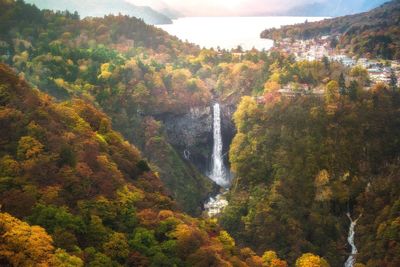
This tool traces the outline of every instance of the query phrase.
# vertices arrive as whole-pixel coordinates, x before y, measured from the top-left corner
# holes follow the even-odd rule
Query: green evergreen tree
[[[358,90],[358,85],[357,81],[351,81],[349,88],[349,96],[352,101],[356,101],[358,96],[357,93],[358,95],[357,88]]]
[[[398,87],[397,85],[398,81],[397,77],[393,69],[391,71],[390,80],[390,84],[389,84],[391,89],[394,91],[397,91]]]
[[[344,74],[342,73],[341,72],[339,79],[338,84],[339,82],[339,92],[341,96],[342,94],[342,96],[346,94],[346,89],[347,91],[345,80]]]

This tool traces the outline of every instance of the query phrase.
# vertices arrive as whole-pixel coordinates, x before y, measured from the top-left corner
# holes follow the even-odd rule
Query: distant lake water
[[[267,50],[271,48],[273,44],[273,40],[261,39],[259,34],[265,29],[306,22],[306,20],[310,22],[322,20],[322,17],[294,17],[273,16],[269,17],[189,17],[173,20],[173,24],[167,25],[155,25],[162,29],[184,41],[188,41],[196,44],[202,47],[211,48],[232,49],[240,45],[246,50],[252,49],[253,47],[259,50],[265,49]]]

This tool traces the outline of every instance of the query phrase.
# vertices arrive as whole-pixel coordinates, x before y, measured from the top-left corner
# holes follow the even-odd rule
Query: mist
[[[297,1],[289,0],[221,0],[217,1],[213,0],[193,0],[189,1],[175,0],[126,0],[132,3],[139,5],[147,5],[159,10],[168,9],[177,11],[186,16],[229,16],[233,15],[242,16],[246,16],[278,13],[283,12],[297,6],[322,2],[326,2],[326,0],[295,0]]]

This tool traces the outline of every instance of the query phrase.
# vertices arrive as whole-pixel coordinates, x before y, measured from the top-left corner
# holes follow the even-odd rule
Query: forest
[[[273,261],[278,266],[287,266],[285,261],[279,259],[274,252],[267,251],[266,257],[259,257],[249,248],[236,248],[234,239],[213,220],[197,219],[179,211],[174,202],[165,192],[163,185],[157,174],[151,170],[147,162],[136,148],[123,139],[121,135],[111,129],[111,123],[106,115],[91,105],[80,100],[57,103],[47,95],[33,89],[7,66],[0,64],[0,99],[1,103],[0,116],[1,133],[0,184],[1,217],[0,224],[0,266],[228,266],[264,266],[265,262]]]
[[[347,211],[355,217],[362,215],[358,224],[357,238],[359,253],[356,260],[369,266],[399,266],[399,167],[399,117],[400,93],[383,86],[376,86],[369,92],[359,92],[353,95],[347,91],[340,93],[338,82],[334,81],[328,85],[330,91],[324,97],[306,96],[297,99],[283,98],[273,92],[267,93],[268,103],[260,104],[250,97],[243,98],[234,116],[238,132],[231,146],[230,157],[236,178],[228,199],[230,204],[224,212],[220,220],[222,226],[244,244],[250,244],[258,251],[268,248],[272,248],[291,262],[304,251],[311,251],[324,257],[333,266],[340,266],[347,256],[345,244],[348,226]]]
[[[21,1],[9,1],[1,0],[0,33],[1,61],[12,66],[35,87],[62,101],[74,98],[84,99],[102,109],[112,120],[114,128],[123,134],[126,139],[137,146],[156,165],[161,178],[174,198],[189,213],[197,215],[201,212],[199,205],[212,190],[212,186],[206,177],[181,160],[177,151],[170,143],[165,134],[165,128],[160,118],[168,114],[176,115],[185,114],[192,107],[207,107],[214,95],[223,97],[229,103],[237,103],[243,94],[250,94],[256,88],[262,93],[266,74],[264,70],[270,63],[266,53],[254,52],[247,55],[241,60],[227,51],[202,50],[192,44],[184,43],[162,31],[135,18],[126,16],[110,16],[80,20],[78,15],[67,12],[58,12],[42,11]]]
[[[356,240],[359,251],[356,267],[394,267],[400,265],[400,190],[399,186],[400,92],[395,79],[389,84],[371,84],[367,71],[360,67],[348,67],[327,58],[317,61],[296,61],[294,56],[278,52],[205,49],[178,39],[136,18],[123,15],[81,19],[78,13],[41,10],[20,0],[0,0],[0,266],[215,266],[312,267],[342,266],[351,251],[346,241],[350,221],[345,214],[359,219]],[[204,201],[219,188],[207,178],[196,161],[186,160],[171,137],[170,118],[178,118],[195,110],[206,110],[215,100],[235,111],[232,115],[235,130],[228,156],[234,179],[227,196],[229,204],[218,218],[202,217]],[[399,10],[388,5],[399,5],[397,0],[364,15],[374,18],[384,9],[392,16]],[[201,155],[208,153],[200,142],[195,144],[192,152]],[[385,58],[397,57],[379,49],[370,54]],[[292,88],[295,94],[285,95],[281,88]],[[397,33],[386,31],[395,41]]]

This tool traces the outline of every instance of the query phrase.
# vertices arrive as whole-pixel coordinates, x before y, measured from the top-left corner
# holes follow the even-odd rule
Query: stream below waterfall
[[[213,217],[219,214],[229,204],[225,198],[226,189],[228,189],[231,183],[227,168],[225,166],[223,156],[223,147],[221,125],[221,109],[219,103],[215,103],[213,106],[213,141],[212,164],[212,168],[211,172],[209,176],[211,179],[225,190],[225,192],[222,192],[216,196],[211,198],[205,203],[204,207],[209,217]]]
[[[204,208],[208,217],[214,217],[219,215],[228,204],[225,196],[231,184],[230,173],[224,164],[221,120],[221,108],[219,103],[215,103],[213,106],[213,146],[211,167],[212,165],[211,173],[207,176],[222,188],[221,192],[215,196],[209,198],[207,202],[204,204]],[[356,262],[356,256],[358,252],[355,242],[355,228],[361,215],[355,220],[352,219],[350,212],[346,214],[350,221],[349,231],[347,239],[348,243],[351,247],[351,252],[344,265],[344,267],[353,267]]]
[[[349,244],[351,247],[351,253],[344,265],[344,267],[353,267],[356,261],[356,255],[358,252],[357,248],[355,244],[355,227],[357,224],[357,222],[361,216],[361,215],[355,220],[352,219],[350,213],[347,213],[347,217],[349,218],[350,222],[349,231],[347,240]]]

